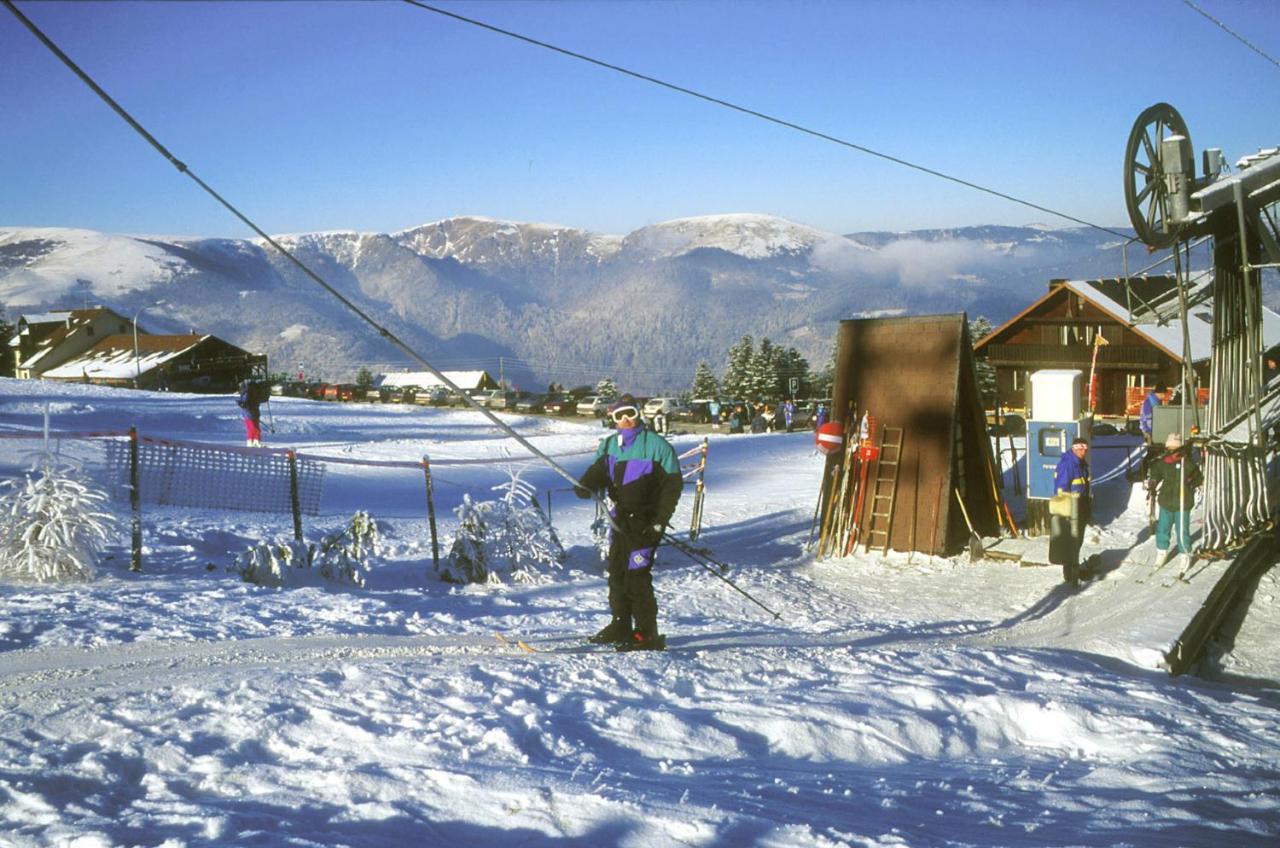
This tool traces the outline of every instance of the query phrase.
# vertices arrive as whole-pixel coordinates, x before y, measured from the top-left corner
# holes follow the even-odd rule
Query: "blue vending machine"
[[[1054,475],[1060,456],[1069,451],[1072,441],[1078,437],[1091,440],[1091,416],[1081,414],[1083,372],[1079,370],[1047,369],[1031,373],[1030,378],[1031,399],[1026,446],[1028,490],[1028,498],[1047,499],[1054,495]]]

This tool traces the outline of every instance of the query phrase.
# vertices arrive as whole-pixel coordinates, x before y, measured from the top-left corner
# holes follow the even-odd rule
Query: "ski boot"
[[[647,635],[642,630],[634,630],[627,641],[618,644],[617,651],[624,652],[647,650],[655,650],[660,651],[665,650],[665,636],[659,634]]]
[[[623,644],[630,638],[631,630],[630,623],[627,619],[615,618],[593,636],[589,637],[588,641],[593,644]]]

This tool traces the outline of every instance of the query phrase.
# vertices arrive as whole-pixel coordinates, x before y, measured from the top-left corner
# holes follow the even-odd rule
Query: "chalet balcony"
[[[1030,370],[1042,368],[1081,368],[1087,370],[1092,362],[1093,347],[1084,345],[1003,344],[993,344],[985,347],[989,364],[996,367],[1009,367]],[[1124,369],[1134,371],[1148,371],[1163,368],[1169,363],[1170,358],[1157,349],[1146,346],[1105,345],[1098,349],[1097,362],[1099,369]]]

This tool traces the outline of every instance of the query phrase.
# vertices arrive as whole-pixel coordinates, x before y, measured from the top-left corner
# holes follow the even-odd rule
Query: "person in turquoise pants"
[[[1163,564],[1169,555],[1172,534],[1176,526],[1178,539],[1178,550],[1184,554],[1190,554],[1190,512],[1195,499],[1195,493],[1201,482],[1201,473],[1194,460],[1184,448],[1180,436],[1174,432],[1165,439],[1165,454],[1151,464],[1149,478],[1157,493],[1158,516],[1156,528],[1156,566]]]

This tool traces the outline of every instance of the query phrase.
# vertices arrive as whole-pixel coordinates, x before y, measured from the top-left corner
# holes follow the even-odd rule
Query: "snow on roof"
[[[206,335],[148,335],[138,335],[136,354],[132,335],[114,335],[105,338],[86,353],[44,373],[42,377],[54,379],[132,379],[180,356],[212,336]]]
[[[1182,360],[1183,342],[1182,321],[1178,318],[1172,318],[1162,324],[1151,318],[1140,318],[1133,322],[1129,304],[1119,299],[1123,294],[1123,285],[1116,286],[1108,285],[1111,281],[1068,280],[1063,283],[1067,288],[1086,299],[1116,319],[1130,325],[1134,330],[1162,348],[1176,359]],[[1193,363],[1210,359],[1212,352],[1213,326],[1212,307],[1207,303],[1202,303],[1190,309],[1187,329]],[[1263,306],[1263,330],[1264,350],[1280,344],[1280,316]],[[1207,275],[1198,281],[1199,286],[1212,285],[1211,277]]]
[[[443,387],[444,383],[432,373],[424,371],[407,371],[381,375],[376,384],[380,387],[398,387],[413,386],[425,388]],[[463,389],[479,388],[486,374],[482,369],[474,371],[447,371],[441,372],[453,383]]]
[[[65,322],[71,315],[71,310],[65,310],[43,313],[30,313],[19,315],[19,322],[29,325],[36,324],[61,323]]]

